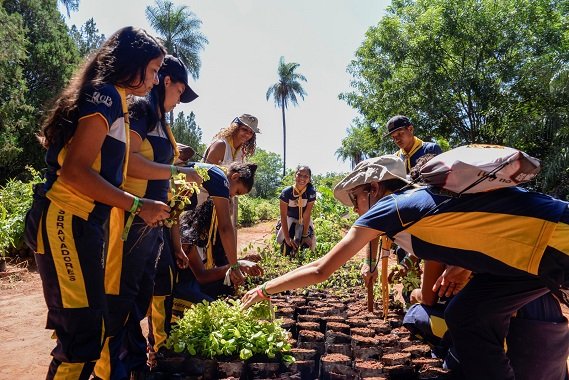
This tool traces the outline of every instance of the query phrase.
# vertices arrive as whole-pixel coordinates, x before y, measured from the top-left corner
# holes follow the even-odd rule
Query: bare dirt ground
[[[32,265],[27,269],[9,264],[8,269],[12,274],[0,278],[0,356],[2,360],[0,366],[0,380],[35,380],[45,378],[47,368],[51,359],[50,353],[56,342],[51,339],[51,331],[45,329],[47,310],[43,297],[41,281],[39,275]],[[275,222],[264,222],[249,228],[241,228],[238,233],[238,244],[241,249],[250,245],[254,247],[263,245],[265,240],[271,236]]]
[[[45,329],[47,309],[43,298],[41,281],[38,274],[33,266],[27,269],[17,266],[9,265],[8,268],[13,274],[0,277],[0,357],[2,361],[0,367],[0,380],[35,380],[44,378],[51,358],[49,354],[55,343],[51,338],[51,331]],[[240,250],[251,245],[255,247],[265,245],[265,240],[270,238],[274,228],[275,222],[264,222],[252,227],[239,229],[238,236],[238,245]],[[564,309],[565,314],[569,317],[569,310]],[[363,251],[358,256],[363,256]]]

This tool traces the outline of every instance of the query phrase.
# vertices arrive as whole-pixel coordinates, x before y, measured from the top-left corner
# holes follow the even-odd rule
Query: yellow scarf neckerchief
[[[411,169],[411,162],[410,160],[413,155],[422,147],[423,143],[423,141],[415,136],[414,137],[414,143],[409,153],[405,152],[402,148],[395,154],[398,156],[404,159],[405,160],[406,168],[407,173],[409,173]]]
[[[236,155],[237,157],[238,148],[234,148],[233,143],[233,137],[230,136],[230,137],[226,139],[229,144],[229,145],[231,149],[232,157],[232,161],[235,161]]]
[[[126,182],[128,163],[129,159],[130,139],[130,126],[128,112],[128,108],[126,98],[126,91],[123,87],[115,87],[121,98],[121,103],[123,115],[125,132],[125,157],[123,166],[122,181],[120,188],[123,189]]]
[[[168,138],[172,146],[174,154],[174,157],[172,163],[172,164],[177,161],[175,160],[179,157],[180,153],[177,146],[177,143],[174,136],[172,132],[169,124],[167,124],[165,128]]]
[[[211,269],[214,267],[213,248],[216,242],[218,221],[215,208],[213,206],[211,219],[207,245],[205,248],[206,252],[206,256],[205,269]]]
[[[302,196],[306,191],[308,185],[303,188],[305,189],[300,190],[296,187],[296,183],[292,186],[293,190],[293,197],[298,197],[297,204],[298,204],[299,214],[299,223],[303,225],[303,211],[302,200]]]

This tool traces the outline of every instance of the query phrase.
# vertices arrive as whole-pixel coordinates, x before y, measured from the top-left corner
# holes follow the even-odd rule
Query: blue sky
[[[357,112],[337,97],[342,92],[349,91],[350,76],[346,73],[346,68],[364,39],[368,28],[377,24],[389,2],[384,0],[196,0],[192,1],[173,1],[179,5],[187,5],[203,23],[201,31],[210,40],[201,55],[202,67],[199,78],[189,84],[201,96],[190,104],[178,106],[175,111],[194,112],[198,124],[203,132],[202,141],[208,145],[215,133],[227,126],[234,117],[245,112],[258,116],[261,133],[257,139],[258,147],[282,155],[282,126],[280,109],[275,108],[272,100],[266,101],[265,95],[269,86],[277,81],[277,68],[280,56],[284,56],[286,62],[300,63],[298,71],[307,77],[307,81],[303,86],[307,94],[304,101],[300,101],[298,106],[289,108],[286,114],[287,126],[287,167],[292,168],[299,164],[308,164],[316,174],[349,171],[349,163],[338,161],[334,154]],[[155,2],[144,0],[81,0],[78,12],[72,12],[70,18],[66,18],[67,24],[80,26],[92,16],[101,32],[108,36],[121,27],[128,25],[140,26],[153,33],[145,18],[145,7]]]

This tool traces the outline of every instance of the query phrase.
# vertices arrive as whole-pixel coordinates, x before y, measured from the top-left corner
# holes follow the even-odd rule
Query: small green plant
[[[412,265],[410,269],[406,270],[398,264],[389,268],[389,274],[390,272],[389,281],[391,284],[395,284],[400,283],[402,286],[401,291],[401,295],[403,299],[407,298],[414,289],[421,287],[421,276],[420,269]]]
[[[199,187],[195,182],[187,182],[185,174],[179,173],[171,178],[171,188],[172,196],[169,202],[171,209],[169,218],[165,219],[164,224],[168,227],[172,227],[178,220],[179,215],[182,213],[186,206],[190,205],[192,194],[200,192]],[[209,175],[206,168],[198,167],[196,166],[194,169],[204,182],[205,181],[209,180]]]
[[[267,302],[258,303],[243,312],[240,301],[230,300],[226,302],[222,300],[218,300],[211,303],[205,302],[194,305],[186,311],[183,317],[173,329],[167,343],[167,347],[177,352],[184,352],[194,356],[213,358],[221,356],[238,356],[242,360],[246,360],[255,355],[261,355],[271,359],[280,359],[286,363],[291,363],[295,359],[288,353],[291,348],[288,338],[288,334],[281,326],[281,320],[273,320],[274,310]]]

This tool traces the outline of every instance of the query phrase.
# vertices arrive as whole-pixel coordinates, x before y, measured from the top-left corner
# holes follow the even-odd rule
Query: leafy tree
[[[201,62],[199,55],[200,52],[208,42],[207,38],[200,32],[202,21],[198,19],[194,13],[190,11],[189,6],[176,6],[171,1],[157,0],[155,6],[147,6],[146,11],[146,17],[152,27],[159,33],[159,37],[169,53],[183,60],[187,66],[189,72],[194,79],[198,79]]]
[[[277,195],[276,192],[281,182],[281,177],[279,173],[282,164],[282,160],[278,154],[261,149],[257,147],[254,154],[249,161],[256,163],[258,166],[255,176],[255,182],[253,188],[252,194],[258,197],[269,199]]]
[[[11,100],[18,104],[17,108],[3,111],[11,113],[8,117],[16,122],[11,127],[9,141],[21,150],[11,152],[16,156],[11,156],[9,166],[3,166],[0,170],[0,181],[4,182],[7,178],[23,173],[25,165],[29,164],[36,168],[44,167],[43,152],[35,137],[39,129],[42,112],[53,98],[67,82],[75,68],[79,59],[77,49],[57,8],[56,0],[4,0],[0,6],[7,17],[20,20],[17,29],[20,35],[16,38],[2,23],[2,33],[12,34],[12,39],[1,41],[7,45],[3,50],[7,55],[16,54],[11,61],[3,54],[1,65],[14,71],[15,77],[2,77],[2,92],[18,83],[20,93]],[[21,55],[21,49],[25,49],[24,60]],[[8,27],[12,21],[8,21]]]
[[[283,178],[286,173],[286,129],[285,112],[289,102],[295,106],[298,104],[297,96],[301,97],[304,101],[305,92],[300,82],[301,81],[307,82],[305,76],[294,71],[301,65],[293,62],[287,63],[286,64],[283,56],[281,56],[278,67],[278,73],[279,81],[268,88],[266,95],[267,101],[272,96],[276,107],[280,107],[282,112],[283,136]]]
[[[375,152],[377,151],[377,130],[367,125],[360,125],[362,124],[347,128],[347,136],[341,140],[341,147],[336,150],[336,157],[343,161],[350,160],[352,168],[365,158],[376,156]]]
[[[189,116],[185,116],[184,112],[179,112],[177,117],[172,124],[172,132],[177,142],[190,146],[194,149],[198,158],[202,156],[207,146],[201,142],[202,135],[202,131],[195,121],[195,114],[191,111]]]
[[[444,0],[394,0],[377,26],[369,29],[365,39],[348,69],[354,78],[352,85],[354,91],[339,96],[358,110],[366,123],[382,130],[385,123],[393,114],[406,114],[414,121],[418,135],[424,138],[445,139],[453,146],[469,143],[491,143],[515,146],[543,160],[545,166],[549,165],[552,145],[556,149],[567,146],[561,139],[567,128],[567,97],[558,98],[551,89],[552,79],[567,65],[568,29],[568,8],[566,0],[462,0],[449,2]],[[543,191],[555,189],[557,185],[541,183]],[[376,141],[379,152],[384,143],[381,132]],[[553,124],[558,132],[552,134]]]
[[[99,48],[105,40],[106,38],[104,34],[100,34],[95,22],[93,18],[91,18],[82,26],[78,30],[75,25],[72,26],[69,33],[72,38],[78,46],[79,54],[83,57],[87,56],[91,52]]]
[[[18,14],[8,14],[4,8],[0,7],[0,22],[3,26],[0,30],[0,169],[0,183],[3,183],[12,172],[11,168],[18,165],[23,149],[20,143],[22,132],[26,130],[28,120],[32,109],[27,103],[24,95],[27,89],[23,75],[22,66],[26,59],[26,43],[25,32],[22,19]]]

